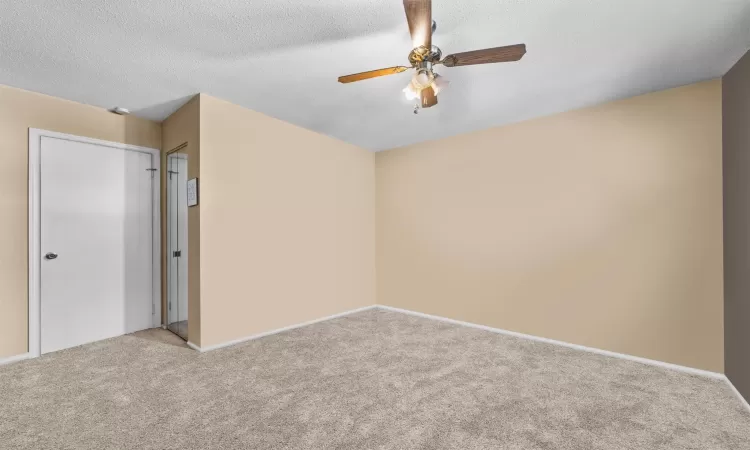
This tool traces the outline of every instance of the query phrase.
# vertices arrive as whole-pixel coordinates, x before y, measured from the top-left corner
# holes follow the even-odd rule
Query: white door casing
[[[159,325],[161,321],[160,312],[159,182],[158,173],[150,170],[159,168],[159,150],[157,150],[31,129],[29,130],[29,354],[33,357],[47,352]],[[53,261],[43,258],[48,251],[59,255]]]

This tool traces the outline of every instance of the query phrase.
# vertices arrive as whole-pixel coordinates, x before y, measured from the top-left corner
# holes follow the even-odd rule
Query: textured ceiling
[[[122,106],[143,117],[161,121],[195,93],[203,92],[374,151],[475,130],[721,76],[750,48],[750,0],[434,0],[433,15],[439,26],[432,42],[447,53],[526,42],[529,53],[518,63],[438,69],[452,84],[439,98],[440,104],[415,116],[401,93],[410,76],[410,72],[346,85],[336,83],[339,75],[406,63],[410,42],[401,0],[77,0],[0,0],[0,83],[107,108]]]

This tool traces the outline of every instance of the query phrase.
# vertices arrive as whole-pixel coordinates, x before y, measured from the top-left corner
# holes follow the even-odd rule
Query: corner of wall
[[[204,250],[201,269],[201,314],[202,346],[213,345],[373,304],[375,300],[374,155],[368,151],[223,100],[200,94],[201,190],[201,246]]]
[[[718,372],[724,367],[722,356],[721,191],[721,126],[720,81],[708,81],[425,143],[376,154],[377,252],[377,303],[583,345]]]

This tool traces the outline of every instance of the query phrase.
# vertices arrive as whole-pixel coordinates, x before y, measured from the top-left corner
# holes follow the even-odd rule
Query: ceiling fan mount
[[[403,72],[410,69],[415,69],[416,73],[409,84],[403,91],[408,99],[421,99],[421,108],[428,108],[437,105],[437,94],[447,86],[448,82],[433,70],[435,65],[441,64],[446,67],[450,67],[516,61],[520,60],[526,52],[526,44],[520,44],[451,54],[443,58],[441,49],[436,46],[432,45],[432,36],[437,28],[437,24],[432,18],[431,9],[433,0],[402,0],[413,44],[413,48],[407,57],[412,67],[398,66],[338,77],[338,81],[342,83],[349,83]]]

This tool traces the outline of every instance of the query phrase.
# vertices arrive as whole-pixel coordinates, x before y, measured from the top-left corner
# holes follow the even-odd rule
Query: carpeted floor
[[[4,449],[551,449],[750,449],[750,415],[724,382],[383,310],[372,310],[267,337],[225,349],[202,354],[153,336],[159,331],[110,339],[0,368],[0,447]]]

